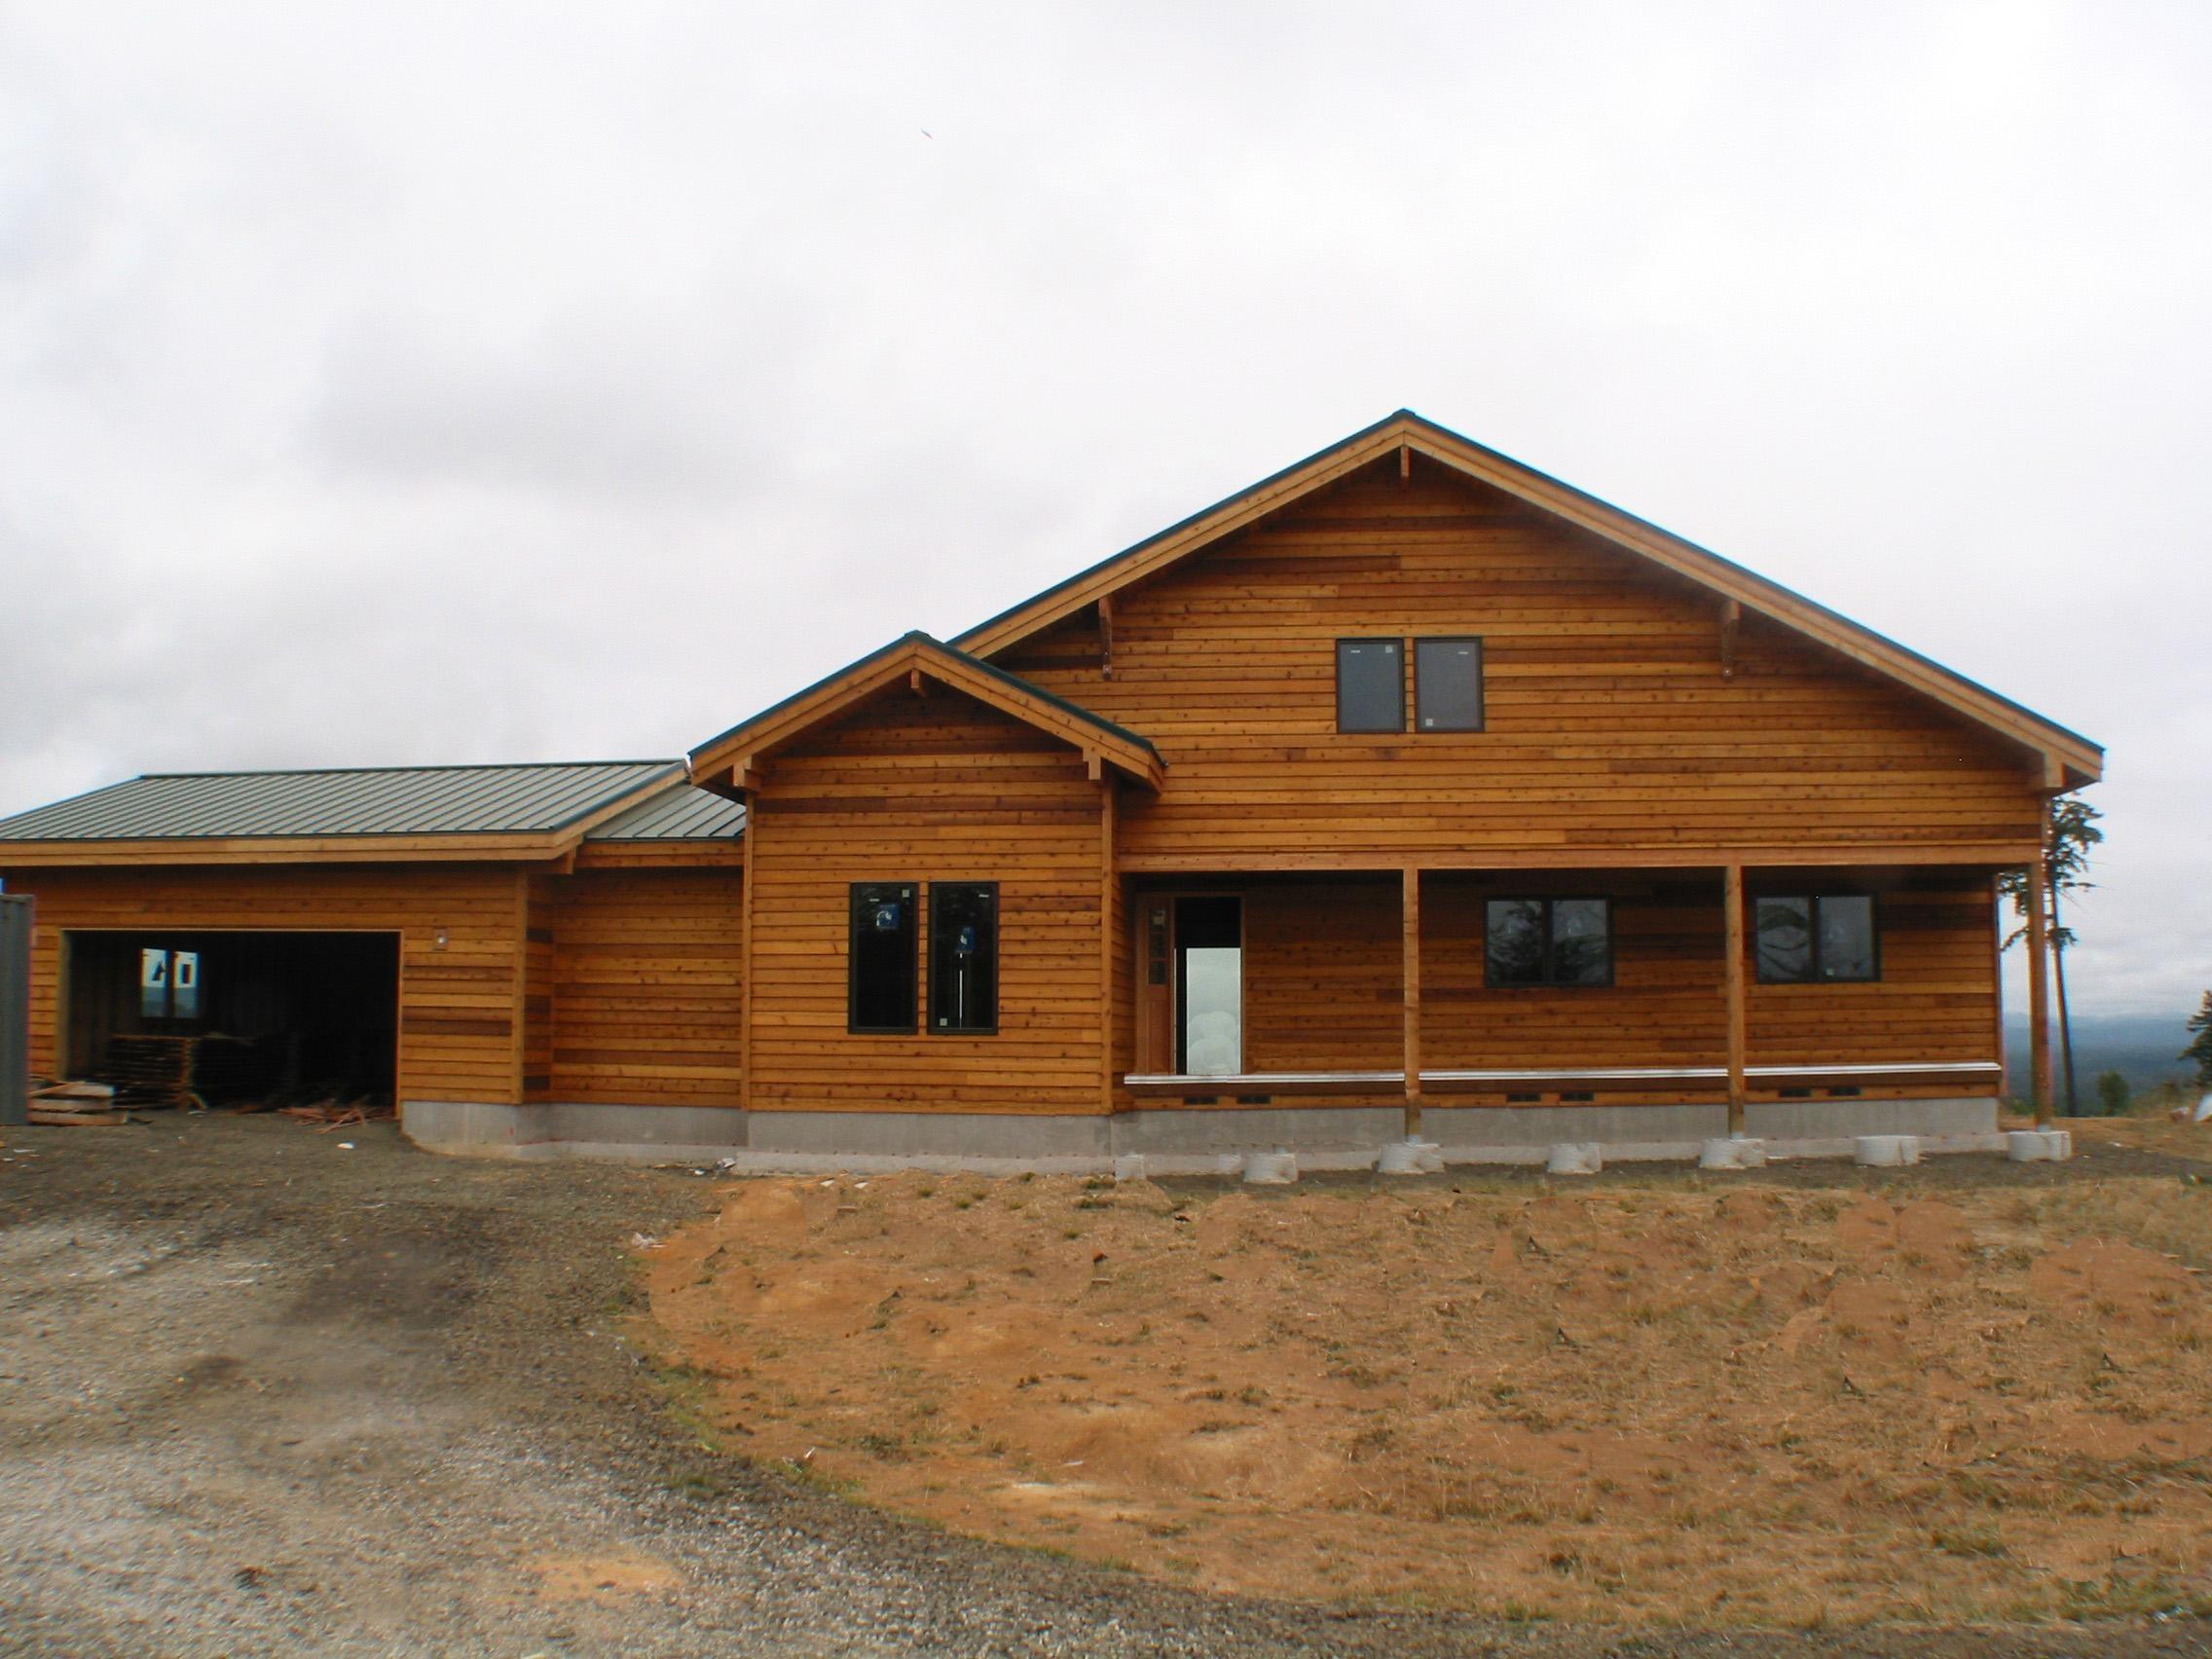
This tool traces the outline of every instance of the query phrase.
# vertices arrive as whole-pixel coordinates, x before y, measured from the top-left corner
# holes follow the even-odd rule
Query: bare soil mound
[[[698,1409],[706,1429],[757,1458],[785,1459],[885,1506],[977,1535],[1110,1560],[1203,1588],[1614,1621],[2011,1620],[2203,1605],[2203,1539],[2212,1533],[2212,1189],[2166,1177],[1961,1189],[1944,1197],[1679,1183],[1549,1192],[1528,1185],[1169,1192],[1146,1183],[907,1177],[733,1183],[716,1215],[642,1255],[658,1351],[705,1381]]]

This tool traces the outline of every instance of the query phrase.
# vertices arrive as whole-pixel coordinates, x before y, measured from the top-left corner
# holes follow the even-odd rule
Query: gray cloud
[[[673,753],[910,625],[948,633],[1405,403],[1803,590],[2112,745],[2108,847],[2077,964],[2083,1007],[2170,1008],[2212,981],[2202,824],[2212,755],[2201,483],[2212,343],[2199,296],[2212,262],[2212,18],[2192,5],[1749,7],[1719,4],[1390,8],[1172,7],[736,10],[702,4],[0,8],[0,810],[154,767]]]

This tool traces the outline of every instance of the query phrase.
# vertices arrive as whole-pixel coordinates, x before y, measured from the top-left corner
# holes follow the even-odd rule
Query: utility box
[[[28,1013],[33,898],[0,894],[0,1125],[23,1124],[26,1121],[28,1079]]]

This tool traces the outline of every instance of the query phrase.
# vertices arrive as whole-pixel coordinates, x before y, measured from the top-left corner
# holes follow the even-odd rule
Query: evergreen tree
[[[2176,1057],[2194,1063],[2197,1070],[2196,1082],[2199,1088],[2212,1089],[2212,990],[2206,990],[2199,1010],[2187,1020],[2186,1028],[2194,1035],[2190,1045]]]
[[[2108,1117],[2123,1116],[2126,1112],[2131,1098],[2130,1088],[2124,1076],[2117,1070],[2108,1070],[2097,1077],[2096,1086],[2101,1107],[2101,1115]]]
[[[2075,941],[2073,931],[2062,924],[2061,904],[2065,893],[2088,890],[2095,885],[2086,879],[2090,849],[2104,841],[2103,831],[2095,827],[2102,813],[2084,800],[2072,796],[2052,801],[2049,838],[2046,851],[2046,870],[2049,888],[2048,937],[2054,974],[2067,1115],[2078,1114],[2064,954]],[[2027,916],[2029,885],[2024,871],[2003,871],[1997,880],[2000,893],[2011,899],[2017,915]],[[2006,938],[2001,948],[2008,948],[2028,932],[2024,925]]]

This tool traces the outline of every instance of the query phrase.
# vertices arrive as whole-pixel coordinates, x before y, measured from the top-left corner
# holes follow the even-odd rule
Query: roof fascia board
[[[98,838],[0,842],[0,869],[79,866],[121,867],[163,865],[448,863],[531,862],[562,857],[573,843],[573,837],[446,835],[423,836],[336,836]]]
[[[1605,502],[1447,431],[1420,424],[1409,430],[1404,442],[1421,453],[1718,592],[1859,662],[1900,681],[2041,754],[2056,756],[2085,772],[2101,771],[2102,748],[1921,655],[1763,576]]]
[[[1073,614],[1104,595],[1137,583],[1243,527],[1405,447],[1447,466],[1494,487],[1748,607],[1927,695],[2040,755],[2056,757],[2086,783],[2102,775],[2102,747],[1933,661],[1758,574],[1564,483],[1405,411],[1376,424],[957,637],[957,648],[984,657]]]

